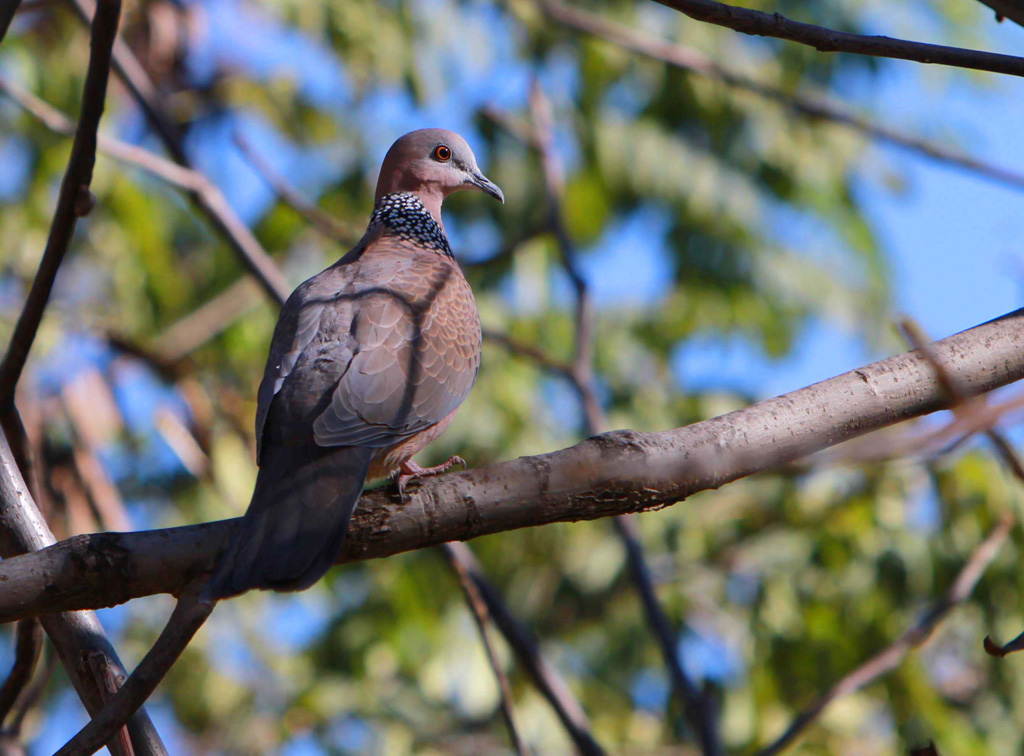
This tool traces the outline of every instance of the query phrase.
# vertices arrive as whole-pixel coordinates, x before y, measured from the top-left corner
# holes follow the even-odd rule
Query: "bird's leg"
[[[400,497],[404,502],[405,496],[405,489],[408,483],[424,478],[444,473],[457,464],[461,465],[464,471],[467,467],[465,460],[458,456],[454,456],[443,463],[429,467],[422,467],[411,460],[406,460],[400,465],[396,477],[396,481]]]

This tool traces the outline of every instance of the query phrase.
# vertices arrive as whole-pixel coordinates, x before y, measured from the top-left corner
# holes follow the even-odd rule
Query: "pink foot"
[[[466,463],[460,456],[453,456],[444,463],[429,467],[422,467],[409,459],[401,465],[396,476],[396,481],[400,498],[405,501],[405,489],[408,483],[424,478],[434,476],[446,472],[456,464],[461,465],[464,471],[467,467]]]

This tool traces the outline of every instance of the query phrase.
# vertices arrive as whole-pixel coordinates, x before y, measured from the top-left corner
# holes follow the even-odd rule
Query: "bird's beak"
[[[466,182],[498,200],[504,205],[504,196],[502,191],[498,186],[483,175],[482,173],[475,171],[469,175]]]

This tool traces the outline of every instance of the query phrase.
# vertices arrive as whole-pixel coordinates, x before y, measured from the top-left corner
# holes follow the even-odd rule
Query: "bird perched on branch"
[[[473,385],[480,364],[481,330],[473,294],[452,254],[441,217],[442,201],[461,189],[479,189],[504,203],[502,191],[481,173],[472,150],[461,136],[447,130],[423,129],[402,136],[387,152],[378,181],[373,214],[363,239],[338,262],[298,287],[284,305],[274,335],[258,398],[256,424],[258,476],[253,496],[237,537],[221,559],[203,597],[213,601],[252,589],[303,590],[318,580],[336,560],[348,530],[349,520],[368,478],[397,477],[400,492],[409,480],[449,469],[458,457],[434,468],[420,468],[411,457],[444,432]]]
[[[382,167],[369,226],[361,241],[337,263],[299,286],[285,303],[277,324],[258,397],[256,424],[258,475],[252,500],[238,532],[207,584],[186,586],[158,640],[123,685],[82,730],[58,752],[59,756],[94,752],[110,740],[153,691],[220,600],[254,588],[301,591],[316,582],[336,560],[367,477],[397,476],[400,491],[410,479],[448,470],[456,458],[434,468],[419,468],[411,457],[444,432],[472,387],[480,364],[481,330],[473,295],[450,249],[440,214],[443,199],[460,189],[478,189],[504,202],[501,189],[481,174],[472,151],[461,137],[449,131],[428,129],[407,133],[390,148]]]

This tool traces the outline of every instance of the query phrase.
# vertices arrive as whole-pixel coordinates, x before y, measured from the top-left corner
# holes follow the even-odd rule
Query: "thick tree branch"
[[[807,118],[832,122],[859,132],[871,139],[898,147],[912,153],[1004,184],[1017,189],[1024,189],[1024,174],[976,158],[875,122],[825,97],[791,93],[777,87],[757,81],[712,59],[699,50],[649,35],[581,9],[550,0],[539,0],[539,6],[546,15],[560,24],[598,37],[637,53],[663,62],[686,71],[718,80],[729,86],[751,92],[782,105]]]
[[[822,52],[838,52],[907,60],[1024,77],[1024,58],[1001,54],[911,41],[881,36],[868,36],[843,32],[791,20],[778,13],[769,13],[741,8],[712,0],[655,0],[696,20],[726,27],[745,34],[780,38],[813,47]]]
[[[661,508],[694,494],[787,463],[864,434],[951,406],[927,358],[909,351],[756,405],[686,427],[655,433],[618,431],[591,438],[565,450],[426,480],[402,505],[387,491],[369,492],[360,502],[341,561],[376,558],[446,542],[554,522],[582,520]],[[146,594],[179,592],[189,580],[210,570],[240,521],[228,521],[136,533],[108,533],[75,537],[43,551],[0,562],[0,621],[10,621],[54,611],[111,606]],[[933,344],[933,349],[968,394],[977,395],[1024,378],[1024,308]],[[19,495],[8,487],[0,487],[0,502]]]
[[[935,629],[956,606],[966,601],[1005,541],[1015,521],[1011,514],[1005,514],[992,531],[978,546],[965,563],[946,595],[941,598],[922,616],[920,620],[891,645],[839,681],[820,698],[799,714],[779,738],[760,752],[760,756],[770,756],[780,753],[792,743],[806,727],[816,720],[828,704],[865,686],[897,667],[911,650],[923,644],[932,634]]]

